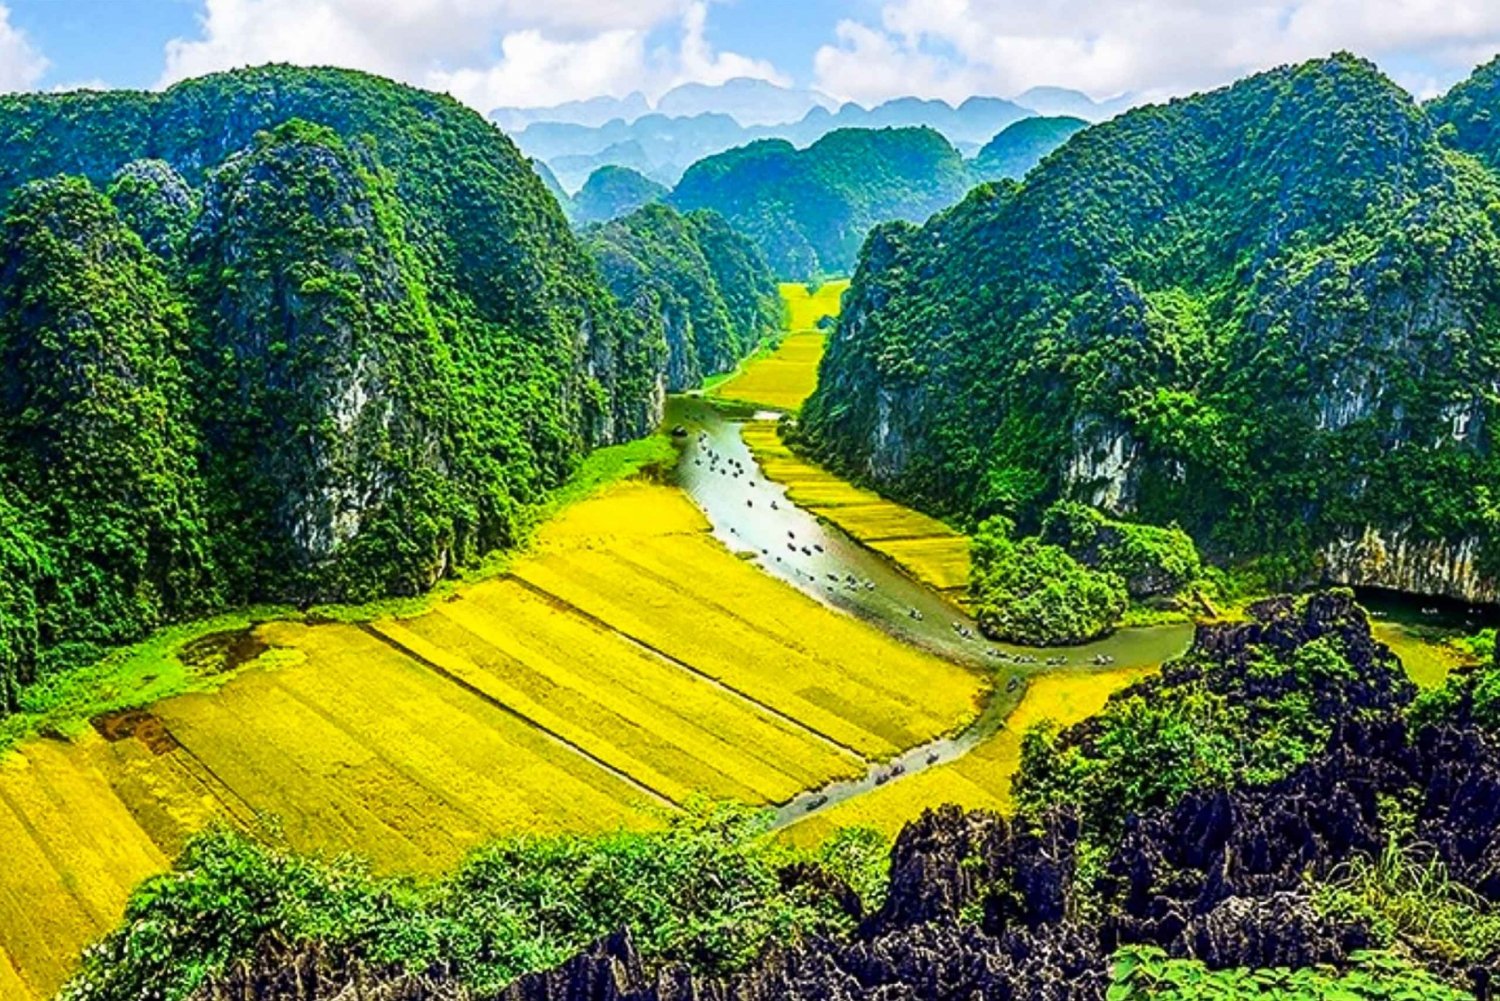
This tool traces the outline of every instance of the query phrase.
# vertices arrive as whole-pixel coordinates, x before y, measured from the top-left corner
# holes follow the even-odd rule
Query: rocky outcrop
[[[370,179],[379,167],[362,161],[329,130],[297,122],[262,137],[255,147],[230,159],[209,184],[189,257],[205,274],[200,303],[208,335],[201,348],[204,369],[216,372],[206,395],[204,428],[217,479],[242,501],[234,521],[247,530],[241,544],[262,550],[268,566],[282,568],[282,580],[264,580],[259,588],[295,598],[337,596],[340,566],[349,547],[389,518],[396,498],[425,476],[444,477],[451,463],[440,423],[453,388],[434,377],[433,319],[413,290],[420,277],[403,268],[403,235],[389,228],[391,207]],[[368,567],[375,575],[394,577],[408,593],[431,585],[464,542],[439,510],[408,511],[437,530],[412,542],[425,551],[402,567]]]

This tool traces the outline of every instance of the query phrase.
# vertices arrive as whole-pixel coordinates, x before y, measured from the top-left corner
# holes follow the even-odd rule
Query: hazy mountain
[[[958,151],[937,132],[926,128],[899,129],[843,129],[832,132],[800,151],[784,139],[763,140],[710,157],[692,166],[668,200],[684,211],[710,207],[724,216],[735,229],[754,240],[777,276],[790,280],[849,273],[869,229],[882,221],[897,219],[919,221],[957,201],[969,188],[973,178]]]
[[[1087,121],[1072,117],[1035,117],[1021,120],[1007,127],[982,148],[973,164],[976,174],[987,181],[1004,178],[1020,179],[1046,156],[1088,125]]]
[[[590,127],[601,126],[613,120],[632,121],[650,112],[651,107],[642,93],[636,92],[622,99],[609,96],[603,96],[546,107],[526,108],[502,107],[493,109],[489,116],[500,128],[508,132],[517,132],[536,122],[566,123]]]
[[[1132,95],[1126,94],[1098,103],[1082,91],[1052,86],[1033,87],[1012,99],[1017,103],[1041,115],[1052,116],[1072,116],[1095,122],[1107,119],[1128,109],[1132,103]]]
[[[743,126],[774,125],[798,121],[814,108],[837,109],[839,101],[817,91],[787,88],[767,81],[750,78],[735,78],[717,86],[698,83],[684,84],[665,93],[656,103],[654,110],[659,114],[674,117],[690,117],[703,114],[727,114]]]
[[[668,193],[666,187],[627,167],[610,165],[601,167],[592,173],[570,203],[570,218],[578,225],[607,222],[628,214],[648,204],[659,200]]]
[[[605,165],[627,166],[662,184],[673,185],[692,164],[704,158],[763,139],[782,139],[804,148],[837,129],[930,128],[938,132],[963,153],[970,156],[1005,127],[1032,114],[1018,104],[1003,99],[975,97],[955,107],[939,100],[901,98],[869,108],[850,103],[831,111],[826,103],[815,103],[799,120],[770,125],[745,126],[729,112],[703,112],[687,117],[654,112],[629,121],[621,117],[596,126],[567,122],[537,121],[512,135],[526,155],[546,162],[564,188],[575,192],[593,171]],[[663,98],[662,105],[689,109],[709,91],[720,97],[738,92],[734,87],[694,88],[679,88]],[[780,92],[788,107],[798,92],[749,85],[759,81],[745,81],[747,90],[757,95]]]

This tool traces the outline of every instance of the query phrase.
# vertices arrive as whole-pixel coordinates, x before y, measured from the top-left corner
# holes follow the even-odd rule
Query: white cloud
[[[702,0],[386,0],[206,0],[198,37],[169,41],[161,85],[208,72],[274,61],[359,68],[449,92],[483,111],[499,105],[537,105],[641,89],[652,93],[686,80],[714,82],[741,75],[775,78],[771,65],[710,47],[703,32],[708,9]]]
[[[0,2],[0,92],[22,91],[32,89],[36,86],[48,67],[48,61],[23,32],[11,25],[9,8]]]
[[[868,102],[908,93],[958,100],[973,93],[1014,94],[1035,85],[1060,84],[1106,98],[1127,90],[1155,99],[1216,85],[1256,70],[1346,49],[1395,66],[1396,76],[1415,89],[1430,92],[1500,51],[1500,2],[1486,0],[1081,0],[884,0],[877,24],[842,22],[834,43],[821,47],[813,60],[817,86],[838,96]]]

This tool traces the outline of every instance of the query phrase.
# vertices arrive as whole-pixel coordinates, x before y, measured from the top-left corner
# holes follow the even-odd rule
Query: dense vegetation
[[[1201,574],[1201,562],[1191,539],[1179,529],[1135,524],[1107,517],[1092,507],[1061,500],[1045,511],[1039,535],[1018,539],[1014,523],[1000,515],[982,521],[972,536],[970,596],[980,628],[995,638],[1035,646],[1082,643],[1109,632],[1120,622],[1130,602],[1147,600],[1159,606],[1178,606]]]
[[[595,170],[573,197],[570,204],[570,216],[576,224],[584,225],[606,222],[628,214],[650,203],[661,200],[667,193],[667,188],[627,167],[608,165]]]
[[[542,181],[502,134],[453,100],[354,72],[268,67],[190,80],[163,91],[0,97],[0,407],[0,564],[0,713],[15,706],[20,684],[173,619],[251,601],[359,600],[421,591],[455,568],[516,539],[526,508],[566,478],[590,448],[647,434],[659,420],[666,363],[659,320],[618,303]],[[719,222],[697,217],[690,225],[715,290],[713,314],[727,329],[701,332],[705,372],[731,367],[766,327],[768,277],[750,249]],[[680,267],[656,244],[636,255],[641,269]]]
[[[226,830],[209,831],[193,841],[171,872],[148,881],[135,895],[122,927],[86,954],[82,972],[61,996],[69,1001],[123,1001],[148,997],[179,1001],[269,941],[321,943],[378,968],[437,969],[474,991],[498,991],[523,973],[550,968],[602,936],[628,929],[649,961],[685,961],[695,968],[722,973],[742,968],[771,945],[791,943],[806,935],[848,932],[866,906],[880,903],[885,845],[878,836],[849,831],[813,854],[764,838],[764,817],[740,808],[706,803],[695,806],[661,832],[587,837],[567,836],[498,840],[477,851],[454,875],[433,883],[375,877],[353,860],[320,861],[279,850]]]
[[[1020,179],[1046,156],[1088,125],[1087,121],[1077,118],[1063,116],[1059,117],[1033,117],[1020,120],[1001,131],[980,150],[972,164],[977,177],[987,180]]]
[[[1360,612],[1352,611],[1343,619],[1319,606],[1335,605],[1327,594],[1296,599],[1251,615],[1274,624],[1244,637],[1245,649],[1227,660],[1218,649],[1201,647],[1167,666],[1159,677],[1144,681],[1112,699],[1102,714],[1060,735],[1044,726],[1027,734],[1015,794],[1022,809],[1038,815],[1061,804],[1075,807],[1090,829],[1115,833],[1128,815],[1156,807],[1172,807],[1192,791],[1249,783],[1264,784],[1277,780],[1321,753],[1338,723],[1409,703],[1415,692],[1394,655],[1373,641]],[[1276,620],[1316,619],[1323,624],[1318,634],[1295,646],[1276,642]]]
[[[1081,500],[1150,523],[1179,522],[1216,560],[1276,559],[1273,579],[1303,579],[1323,568],[1335,580],[1482,598],[1491,594],[1500,516],[1491,486],[1499,472],[1492,434],[1500,338],[1500,182],[1474,160],[1443,145],[1456,134],[1478,149],[1492,104],[1453,132],[1366,62],[1339,56],[1258,75],[1219,91],[1132,112],[1078,134],[1018,183],[983,186],[920,229],[901,222],[881,226],[867,243],[816,393],[802,413],[802,437],[826,462],[935,511],[975,520],[1002,513],[1028,529],[1057,497]],[[1463,88],[1443,114],[1491,100],[1494,68]],[[1367,526],[1379,534],[1378,545],[1360,541]]]
[[[647,329],[649,342],[666,344],[666,387],[674,392],[695,386],[706,376],[727,371],[779,328],[781,306],[775,281],[754,244],[730,228],[719,214],[704,210],[683,214],[663,204],[652,204],[614,221],[587,230],[584,238],[599,261],[605,281],[621,303],[631,310]]]
[[[1008,519],[996,515],[980,525],[973,538],[970,595],[976,619],[986,634],[1005,641],[1037,646],[1083,643],[1111,631],[1125,612],[1129,597],[1123,577],[1111,570],[1097,570],[1084,565],[1063,548],[1036,537],[1013,538],[1014,526]]]
[[[784,140],[762,140],[701,160],[689,169],[668,199],[682,210],[713,208],[759,245],[773,271],[784,280],[799,280],[849,273],[867,233],[875,224],[892,219],[921,220],[960,199],[971,183],[969,169],[956,149],[932,129],[845,130],[834,131],[801,151]]]

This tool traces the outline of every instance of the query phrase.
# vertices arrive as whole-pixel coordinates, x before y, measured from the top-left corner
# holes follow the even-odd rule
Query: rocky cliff
[[[1082,500],[1144,521],[1182,523],[1213,558],[1230,562],[1270,555],[1289,559],[1299,578],[1386,586],[1481,601],[1494,596],[1497,522],[1487,498],[1494,474],[1496,298],[1500,295],[1500,238],[1492,212],[1497,176],[1451,149],[1436,110],[1420,107],[1368,64],[1342,56],[1258,75],[1222,90],[1130,113],[1079,134],[1019,183],[983,188],[921,228],[886,226],[869,240],[814,397],[803,411],[803,438],[824,460],[910,500],[959,518],[1004,513],[1027,525],[1057,496]]]

